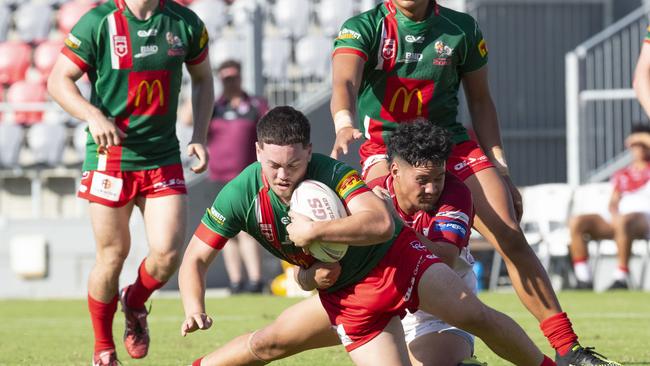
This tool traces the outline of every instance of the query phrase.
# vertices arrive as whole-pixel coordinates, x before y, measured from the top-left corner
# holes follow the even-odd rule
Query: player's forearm
[[[472,125],[476,134],[479,143],[486,155],[502,174],[508,174],[507,162],[502,144],[499,125],[495,105],[489,95],[474,101],[469,105],[469,109],[472,121]]]
[[[73,80],[69,77],[52,73],[49,78],[47,84],[48,92],[55,101],[69,114],[75,118],[84,121],[97,120],[96,116],[104,116],[98,108],[94,106],[84,98]]]
[[[187,315],[199,313],[205,313],[205,273],[206,275],[208,265],[196,259],[192,259],[185,257],[179,271],[179,288],[185,313]]]
[[[372,245],[387,241],[392,238],[394,230],[394,223],[392,217],[388,214],[387,210],[379,210],[377,211],[370,210],[358,212],[347,217],[330,221],[319,221],[313,223],[314,241],[322,242],[343,243],[354,246],[359,246]]]
[[[213,81],[210,73],[210,76],[203,76],[192,80],[192,114],[194,118],[194,126],[192,140],[194,142],[205,144],[207,137],[207,133],[213,105],[214,99]]]

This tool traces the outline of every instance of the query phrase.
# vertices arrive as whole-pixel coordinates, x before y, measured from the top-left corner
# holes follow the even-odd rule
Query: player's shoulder
[[[388,175],[384,175],[373,179],[374,180],[368,181],[367,180],[366,185],[371,189],[375,188],[376,187],[380,187],[384,188],[386,184],[386,181],[388,177]]]
[[[177,18],[182,21],[188,24],[194,25],[202,22],[199,16],[192,10],[190,8],[178,3],[175,1],[166,1],[165,4],[164,10],[167,15]]]
[[[87,23],[91,25],[98,26],[100,25],[103,19],[104,19],[117,10],[117,8],[113,1],[107,1],[93,8],[84,14],[77,23]]]
[[[466,32],[474,32],[476,27],[478,26],[476,21],[473,16],[467,13],[462,12],[443,6],[439,6],[439,13],[442,18],[455,25],[461,28]]]
[[[452,173],[446,172],[445,177],[445,186],[444,191],[452,192],[455,194],[471,195],[471,191],[464,182]]]
[[[244,169],[226,185],[228,187],[228,191],[235,192],[243,197],[256,194],[263,185],[261,173],[261,166],[259,162],[254,162]]]
[[[472,195],[470,190],[464,182],[451,173],[447,172],[445,176],[445,182],[443,190],[438,201],[438,207],[451,206],[462,208],[468,208],[472,207]]]
[[[382,19],[386,16],[386,10],[384,5],[380,3],[372,8],[348,18],[348,20],[344,23],[349,25],[353,24],[364,25],[372,25],[380,23]]]

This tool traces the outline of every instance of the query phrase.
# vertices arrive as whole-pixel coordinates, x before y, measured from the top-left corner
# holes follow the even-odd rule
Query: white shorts
[[[419,337],[431,333],[451,333],[459,336],[467,341],[472,349],[472,354],[474,350],[474,336],[464,330],[457,328],[426,312],[419,310],[414,313],[407,312],[407,314],[402,320],[402,325],[404,330],[406,343],[409,343]],[[470,290],[475,294],[477,293],[477,279],[473,271],[473,266],[474,260],[469,252],[468,248],[463,248],[455,265],[454,270],[465,283]]]

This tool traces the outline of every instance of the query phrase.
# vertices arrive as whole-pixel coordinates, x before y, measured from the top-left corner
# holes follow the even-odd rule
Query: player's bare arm
[[[84,73],[79,67],[67,57],[60,53],[50,75],[47,84],[48,92],[57,103],[67,112],[75,118],[88,122],[90,132],[95,142],[100,146],[107,147],[121,144],[122,140],[126,135],[116,126],[114,122],[108,119],[103,113],[84,98],[75,83]]]
[[[350,215],[344,218],[328,221],[312,221],[308,218],[295,212],[290,212],[292,223],[286,227],[291,239],[297,247],[305,247],[315,241],[323,242],[344,243],[354,246],[374,245],[388,240],[392,237],[394,229],[394,222],[388,210],[382,201],[371,192],[367,191],[359,194],[351,199],[347,204]]]
[[[355,126],[354,118],[356,102],[356,98],[362,78],[365,61],[359,56],[351,54],[338,54],[333,57],[332,66],[332,95],[330,107],[332,116],[335,126],[336,139],[330,156],[336,159],[340,151],[344,154],[348,154],[348,145],[354,140],[361,138],[362,134]]]
[[[191,170],[196,173],[200,173],[206,170],[209,158],[205,147],[208,127],[211,115],[214,98],[213,79],[209,57],[206,57],[203,61],[195,65],[187,64],[187,69],[190,75],[192,88],[192,114],[194,118],[192,139],[187,148],[187,152],[188,156],[196,156],[199,160],[197,164],[191,167]]]
[[[218,251],[211,247],[196,236],[193,236],[185,252],[179,272],[179,288],[186,318],[181,327],[181,333],[183,336],[198,329],[208,329],[212,324],[212,319],[206,314],[205,305],[205,279],[208,268],[216,256]]]
[[[640,55],[637,62],[634,75],[633,86],[639,101],[647,115],[650,115],[650,43],[644,42],[641,49]]]
[[[518,220],[520,220],[523,211],[521,195],[511,180],[501,139],[496,109],[490,94],[488,80],[488,67],[485,66],[475,71],[464,74],[462,78],[464,90],[466,95],[473,128],[477,136],[479,143],[486,155],[495,166],[509,189],[514,205]]]

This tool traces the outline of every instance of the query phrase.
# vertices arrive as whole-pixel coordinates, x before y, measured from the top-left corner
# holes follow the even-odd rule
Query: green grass
[[[93,339],[85,300],[0,301],[0,365],[90,365]],[[259,328],[270,322],[285,308],[298,300],[265,296],[244,296],[208,300],[208,308],[216,323],[209,331],[196,333],[184,338],[179,336],[179,328],[183,318],[180,300],[173,299],[155,299],[149,325],[153,335],[150,355],[144,360],[129,360],[120,341],[123,328],[123,316],[118,311],[114,331],[123,365],[187,365],[195,358],[212,350],[240,333]],[[564,308],[569,314],[584,345],[597,346],[597,350],[627,365],[650,365],[650,293],[626,292],[597,294],[565,292],[560,295]],[[544,352],[551,355],[551,350],[538,328],[537,322],[523,308],[513,293],[486,293],[481,295],[483,301],[508,314],[519,322]],[[352,365],[341,346],[304,353],[273,364],[278,365]],[[476,352],[482,360],[492,366],[508,364],[500,360],[479,341]]]

